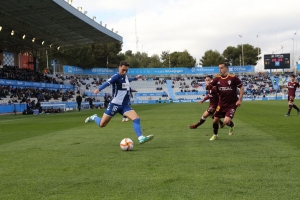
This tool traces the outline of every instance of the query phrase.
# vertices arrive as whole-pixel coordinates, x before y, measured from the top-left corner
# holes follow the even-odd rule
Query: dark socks
[[[232,120],[228,125],[228,126],[233,127],[234,127],[234,124]]]
[[[213,123],[213,129],[214,135],[218,135],[218,131],[219,127],[218,123]]]
[[[220,120],[219,123],[222,127],[224,123]]]
[[[292,105],[289,105],[288,114],[290,114],[291,110],[293,107]]]
[[[206,120],[206,118],[202,117],[199,122],[195,124],[195,127],[197,127],[204,123]]]
[[[298,112],[299,110],[299,108],[295,105],[293,105],[293,109],[294,107]]]

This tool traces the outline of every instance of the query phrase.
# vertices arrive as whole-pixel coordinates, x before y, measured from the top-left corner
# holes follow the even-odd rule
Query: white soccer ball
[[[134,145],[133,141],[129,138],[125,138],[120,142],[120,146],[123,151],[128,151],[132,150]]]

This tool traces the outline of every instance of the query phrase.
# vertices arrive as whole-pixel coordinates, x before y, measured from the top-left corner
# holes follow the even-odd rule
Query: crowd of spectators
[[[40,101],[42,102],[52,100],[58,100],[67,101],[72,98],[75,94],[74,91],[68,90],[63,91],[58,89],[57,90],[43,89],[24,87],[25,88],[6,86],[1,86],[0,84],[0,97],[5,98],[9,97],[11,103],[26,103],[27,99],[32,98],[36,98]]]
[[[40,100],[39,102],[38,100],[36,104],[34,99],[33,101],[32,99],[32,102],[29,98],[26,103],[27,103],[26,108],[23,112],[23,116],[24,115],[34,114],[34,112],[41,113],[61,113],[62,111],[62,109],[58,107],[58,108],[49,107],[45,108],[42,108]]]
[[[93,86],[99,86],[106,80],[103,78],[80,77],[56,74],[56,76],[51,76],[28,69],[23,69],[12,66],[3,66],[0,70],[0,79],[18,80],[23,81],[39,82],[60,84],[67,83],[81,88],[84,86],[84,90],[89,90]],[[66,91],[46,89],[26,88],[13,87],[9,86],[0,86],[0,100],[3,98],[10,97],[10,103],[26,103],[28,98],[36,98],[40,101],[48,101],[52,99],[55,100],[68,101],[75,95],[73,91],[67,90]],[[276,93],[277,92],[281,92],[281,86],[287,84],[289,73],[282,73],[274,74],[274,77],[278,79],[272,81],[268,73],[258,73],[254,75],[238,75],[243,82],[245,89],[245,96],[248,97],[262,96]],[[203,83],[206,76],[200,75],[202,76],[189,76],[167,77],[150,77],[143,79],[148,81],[153,80],[157,86],[155,90],[163,90],[162,84],[166,84],[167,79],[172,81],[172,88],[176,87],[182,92],[196,92],[205,90]],[[296,75],[296,80],[300,82],[300,74]],[[93,99],[86,99],[86,101],[93,101]],[[278,85],[278,87],[274,87],[274,85]],[[276,81],[279,79],[279,82]]]
[[[63,82],[58,82],[57,79],[50,76],[43,74],[45,73],[35,71],[30,69],[25,69],[14,66],[10,66],[4,65],[3,68],[0,68],[0,79],[4,79],[15,80],[33,82],[51,83],[58,84],[63,84]]]
[[[93,77],[91,82],[91,78],[87,77],[83,77],[69,76],[65,76],[57,74],[56,73],[56,78],[61,80],[68,84],[70,84],[74,86],[80,87],[85,86],[85,89],[88,90],[89,90],[92,85],[94,86],[98,86],[102,84],[104,80],[103,78],[98,79]]]

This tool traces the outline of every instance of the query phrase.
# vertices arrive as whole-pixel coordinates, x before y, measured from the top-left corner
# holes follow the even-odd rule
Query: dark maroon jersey
[[[299,89],[299,83],[297,82],[288,82],[287,89],[288,87],[288,96],[294,96],[295,98],[295,93],[297,89],[298,87]]]
[[[233,105],[235,105],[238,100],[237,92],[237,88],[241,88],[243,85],[240,79],[234,75],[229,74],[225,77],[223,77],[219,76],[215,77],[211,83],[211,86],[216,86],[217,90],[219,94],[219,106],[224,107],[229,107]]]
[[[207,92],[209,92],[208,94],[210,102],[210,105],[214,105],[217,106],[219,101],[219,96],[218,91],[216,87],[213,87],[212,89]]]

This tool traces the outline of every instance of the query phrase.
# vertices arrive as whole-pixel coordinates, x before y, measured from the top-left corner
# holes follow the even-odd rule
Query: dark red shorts
[[[226,117],[224,116],[231,118],[231,119],[233,118],[236,111],[237,107],[236,105],[232,105],[232,106],[225,107],[221,107],[219,106],[216,108],[215,117],[222,118]]]
[[[295,97],[296,96],[288,96],[288,101],[289,101],[293,102]]]
[[[218,105],[209,105],[209,109],[208,107],[207,112],[211,115],[213,115],[215,113],[217,106]]]

